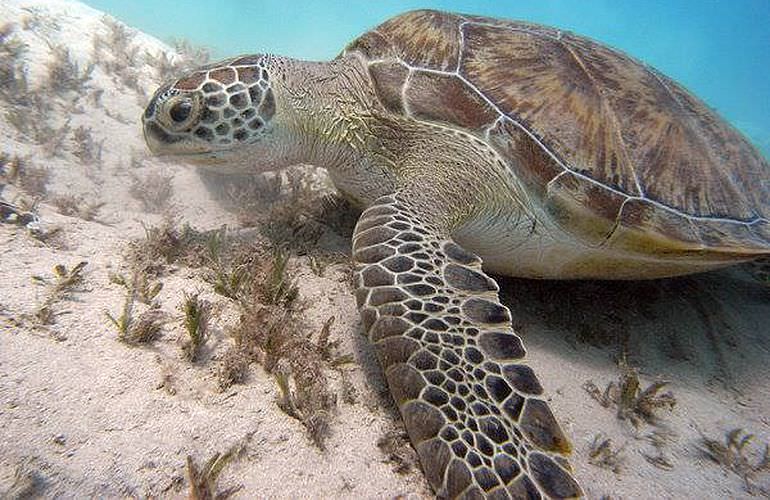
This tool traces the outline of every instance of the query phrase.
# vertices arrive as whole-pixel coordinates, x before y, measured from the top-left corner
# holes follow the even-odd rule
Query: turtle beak
[[[144,125],[144,137],[147,145],[153,155],[162,155],[164,151],[164,139],[170,138],[158,125],[153,122],[146,122]]]
[[[165,161],[188,163],[200,166],[218,165],[226,163],[226,159],[221,157],[218,152],[209,150],[205,145],[199,145],[183,137],[168,134],[157,124],[151,120],[146,120],[144,124],[144,137],[149,150],[156,157]]]
[[[199,154],[207,151],[206,147],[196,144],[187,137],[180,135],[173,135],[168,133],[153,120],[146,120],[144,124],[144,133],[145,141],[152,154],[156,156],[176,156],[190,154]]]

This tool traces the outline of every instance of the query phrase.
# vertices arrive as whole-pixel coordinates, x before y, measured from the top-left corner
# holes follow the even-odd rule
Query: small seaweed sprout
[[[168,207],[173,194],[173,186],[172,184],[173,176],[158,172],[153,172],[142,178],[132,174],[132,181],[129,191],[134,198],[141,202],[145,211],[151,213],[161,213]]]
[[[0,185],[4,186],[6,184],[12,184],[18,175],[19,164],[20,160],[18,156],[10,154],[6,152],[0,152]]]
[[[4,153],[0,155],[0,183],[5,184],[10,184],[15,186],[26,194],[37,200],[45,198],[48,193],[48,186],[51,176],[51,171],[47,168],[34,166],[27,160],[17,155],[11,155]]]
[[[272,352],[272,356],[277,358],[273,372],[280,391],[280,395],[277,402],[279,407],[290,416],[297,419],[305,426],[312,441],[321,450],[325,450],[325,442],[330,433],[332,411],[336,404],[336,396],[329,392],[326,378],[322,370],[322,363],[326,362],[330,366],[336,368],[353,360],[352,355],[339,355],[337,341],[329,342],[330,330],[334,322],[334,316],[330,316],[323,326],[317,343],[312,343],[306,338],[290,338],[290,332],[282,332],[285,336],[267,342],[266,349]]]
[[[92,106],[96,108],[103,108],[104,106],[102,99],[104,95],[105,89],[93,89],[88,93],[87,98],[87,102]]]
[[[217,483],[224,468],[230,463],[237,453],[237,449],[233,448],[224,454],[216,453],[207,461],[203,467],[199,469],[192,457],[187,455],[187,472],[189,483],[189,493],[188,498],[192,500],[224,500],[232,496],[242,488],[242,485],[231,487],[221,492],[217,492],[218,487]]]
[[[23,29],[33,31],[38,34],[42,34],[48,37],[53,33],[61,30],[60,20],[55,16],[47,11],[42,7],[23,7],[21,10],[25,11],[28,15],[22,20],[22,25]]]
[[[185,329],[189,338],[183,343],[182,348],[183,353],[186,359],[192,362],[196,361],[200,354],[200,350],[207,340],[209,333],[209,324],[211,312],[211,303],[205,299],[201,299],[198,292],[191,294],[185,293],[184,299],[180,307],[184,315],[183,321]]]
[[[308,263],[311,270],[315,275],[319,277],[323,277],[326,267],[326,262],[316,254],[312,253],[308,255]]]
[[[51,122],[51,104],[43,98],[41,93],[28,91],[25,79],[23,89],[14,94],[14,99],[10,106],[5,109],[5,120],[15,128],[22,141],[43,145],[47,144],[59,133]]]
[[[69,117],[60,127],[49,127],[50,133],[50,137],[46,140],[41,142],[42,149],[46,157],[62,157],[66,149],[64,143],[71,129]]]
[[[15,103],[19,100],[25,99],[24,93],[27,91],[28,85],[26,73],[22,59],[27,47],[16,34],[16,26],[11,23],[5,23],[0,28],[0,98],[10,103]]]
[[[223,391],[235,384],[242,384],[246,379],[250,362],[249,357],[241,349],[236,346],[231,346],[225,352],[217,368],[216,375],[219,389]]]
[[[160,51],[156,56],[146,51],[145,56],[145,62],[155,69],[158,83],[164,82],[179,74],[203,65],[209,61],[210,57],[210,53],[208,49],[194,45],[186,40],[172,40],[170,44],[174,47],[174,52]]]
[[[118,332],[118,339],[123,342],[132,345],[147,343],[156,339],[160,334],[162,327],[166,320],[166,316],[155,300],[162,287],[161,283],[150,282],[146,275],[135,271],[130,281],[123,276],[115,273],[109,275],[109,279],[113,283],[126,287],[126,294],[120,315],[116,317],[105,310],[105,315]],[[150,306],[136,318],[134,314],[137,300]]]
[[[377,441],[377,446],[386,457],[385,463],[391,463],[395,471],[400,474],[405,474],[417,466],[418,460],[416,453],[409,443],[407,433],[402,429],[392,429],[385,432]]]
[[[659,425],[649,434],[645,437],[654,447],[656,453],[640,452],[646,461],[654,466],[663,470],[672,470],[674,466],[671,458],[667,456],[666,447],[676,439],[677,435],[674,430],[664,425]]]
[[[281,394],[277,402],[279,407],[288,415],[300,421],[306,428],[313,443],[322,451],[326,449],[325,443],[330,434],[330,410],[333,404],[325,390],[317,394],[309,394],[308,391],[319,388],[310,385],[307,374],[299,374],[295,377],[288,361],[281,359],[274,374]]]
[[[324,448],[337,398],[331,390],[325,372],[327,368],[341,366],[352,358],[338,354],[338,342],[330,340],[334,320],[331,316],[317,334],[307,332],[299,315],[304,304],[297,299],[298,289],[287,265],[288,253],[277,250],[269,257],[256,250],[251,244],[233,246],[223,253],[223,260],[231,269],[241,265],[245,271],[244,284],[237,300],[241,313],[239,322],[231,331],[236,347],[250,359],[260,363],[276,380],[279,391],[277,405],[304,425],[312,442],[321,449]],[[218,254],[216,241],[214,254]]]
[[[227,227],[223,226],[222,228],[210,232],[205,243],[208,265],[213,272],[205,279],[212,284],[216,293],[228,298],[239,301],[243,299],[250,275],[246,263],[234,263],[228,254],[229,245]]]
[[[60,214],[68,216],[77,217],[89,221],[93,220],[99,215],[99,211],[106,204],[102,202],[94,202],[88,201],[85,197],[77,195],[66,194],[64,195],[55,195],[51,198],[51,202],[57,209]]]
[[[119,62],[128,66],[132,66],[136,64],[136,57],[138,53],[138,48],[133,47],[132,43],[137,33],[132,30],[126,25],[106,15],[102,17],[103,24],[107,27],[108,33],[107,39],[101,40],[109,46],[111,51],[116,57],[123,56]]]
[[[158,83],[162,83],[171,79],[174,75],[178,74],[179,63],[178,65],[179,56],[169,52],[161,50],[156,56],[147,51],[145,53],[145,62],[155,70]]]
[[[49,89],[58,94],[63,94],[68,92],[85,93],[85,84],[90,79],[95,66],[91,63],[81,72],[78,63],[72,59],[70,51],[65,46],[56,45],[51,48],[52,57],[47,65],[48,75],[47,85]]]
[[[755,436],[745,432],[741,427],[727,432],[723,442],[701,435],[700,451],[708,458],[740,476],[744,481],[747,490],[752,494],[755,490],[754,480],[758,474],[770,472],[770,444],[766,443],[760,458],[753,463],[751,457],[747,452],[747,447],[753,440]]]
[[[141,344],[150,342],[154,340],[160,335],[162,327],[166,320],[166,313],[157,308],[150,308],[141,313],[136,321],[132,324],[127,337],[125,341],[131,344]]]
[[[282,249],[276,249],[273,253],[272,261],[264,282],[262,289],[262,297],[265,304],[289,306],[298,296],[298,288],[287,274],[287,266],[289,259],[289,254]]]
[[[589,447],[589,457],[588,461],[593,465],[610,470],[616,474],[620,473],[624,460],[623,453],[623,447],[613,450],[612,445],[612,439],[604,437],[601,433],[594,436],[593,440]]]
[[[136,33],[124,24],[106,15],[101,18],[107,30],[107,36],[99,34],[93,38],[94,58],[112,76],[114,81],[118,82],[127,88],[134,90],[140,96],[144,96],[144,90],[139,81],[140,74],[137,70],[140,47],[133,43]],[[109,57],[102,52],[107,49]]]
[[[217,264],[221,263],[223,259],[223,254],[228,246],[228,241],[227,226],[222,226],[221,228],[209,232],[205,244],[208,257],[212,263]]]
[[[167,269],[166,265],[173,265],[181,262],[190,267],[200,267],[207,261],[203,245],[205,234],[198,231],[186,224],[180,227],[177,224],[173,214],[167,212],[158,226],[152,226],[142,223],[145,233],[145,238],[130,241],[126,255],[127,261],[131,268],[151,276],[161,276]]]
[[[163,287],[163,283],[159,281],[155,281],[146,273],[135,270],[129,282],[124,276],[117,274],[110,274],[110,280],[111,282],[125,286],[129,291],[133,291],[137,300],[153,308],[156,304],[155,300]]]
[[[72,291],[77,286],[82,284],[84,277],[82,273],[83,270],[88,263],[85,261],[81,261],[72,268],[68,269],[62,264],[56,265],[53,270],[56,277],[53,283],[54,293],[64,296]]]
[[[35,313],[35,318],[40,322],[44,324],[50,324],[54,322],[56,314],[52,307],[59,301],[70,299],[73,292],[82,291],[82,286],[85,278],[83,271],[88,262],[82,261],[70,269],[62,264],[55,265],[53,269],[54,277],[50,278],[36,275],[31,278],[37,283],[46,285],[48,289],[46,298],[43,302],[37,309]]]
[[[209,62],[211,55],[209,49],[205,47],[193,44],[188,39],[174,39],[172,42],[172,46],[186,64],[188,68],[194,68],[205,64]]]
[[[16,34],[16,26],[12,23],[6,23],[0,26],[0,54],[3,58],[7,58],[11,60],[15,60],[21,58],[27,50],[26,44],[20,40]]]
[[[637,373],[632,370],[622,379],[620,386],[620,399],[618,403],[618,418],[622,419],[627,418],[635,425],[639,425],[640,419],[649,423],[655,423],[657,419],[656,413],[659,409],[666,408],[670,410],[675,406],[676,400],[671,392],[659,393],[669,382],[657,381],[652,383],[646,389],[641,390]]]
[[[129,333],[133,320],[133,315],[134,299],[133,294],[129,293],[126,297],[120,315],[116,317],[112,315],[109,311],[104,311],[105,316],[116,329],[118,332],[118,338],[123,341],[126,341],[129,337]]]
[[[637,371],[623,362],[621,366],[621,375],[619,381],[610,383],[603,392],[592,382],[586,382],[583,387],[589,394],[604,407],[609,407],[614,404],[617,408],[617,417],[622,420],[629,420],[636,428],[643,422],[654,424],[659,424],[657,412],[661,409],[673,409],[676,403],[676,399],[670,391],[660,392],[669,382],[663,381],[655,381],[645,389],[641,389],[640,380]]]
[[[329,341],[331,329],[335,321],[335,316],[330,316],[323,325],[317,342],[316,347],[323,360],[327,362],[331,367],[336,368],[353,362],[354,358],[352,354],[339,354],[340,340]]]
[[[302,417],[301,413],[298,408],[297,399],[295,393],[291,388],[290,373],[284,369],[278,369],[275,374],[275,379],[280,391],[280,395],[278,401],[278,406],[288,415],[301,421]]]
[[[162,326],[165,321],[165,313],[159,309],[154,308],[148,309],[141,314],[136,319],[133,315],[134,307],[134,299],[132,295],[128,294],[125,299],[121,314],[116,318],[107,311],[105,311],[105,315],[118,332],[118,339],[123,342],[130,345],[135,345],[147,343],[156,339],[160,334]]]
[[[171,42],[175,52],[160,51],[156,57],[148,52],[145,55],[145,62],[155,69],[158,82],[164,82],[179,74],[203,65],[209,62],[210,56],[209,50],[203,47],[194,45],[186,40],[178,39]]]
[[[223,265],[213,267],[213,275],[210,280],[215,292],[225,297],[236,300],[240,300],[247,282],[248,274],[247,270],[244,265],[231,267]]]
[[[162,290],[163,284],[162,282],[150,282],[146,276],[142,274],[143,278],[138,289],[138,296],[141,301],[147,304],[152,304],[159,292]]]
[[[100,141],[96,141],[93,136],[93,132],[92,128],[81,125],[73,131],[72,137],[73,147],[72,152],[84,165],[94,165],[101,166],[104,139]]]
[[[52,101],[45,92],[36,91],[30,88],[27,72],[27,68],[22,57],[26,47],[14,33],[15,27],[10,24],[5,24],[0,29],[0,97],[7,105],[4,110],[4,117],[7,123],[16,129],[21,139],[39,144],[44,144],[50,140],[55,131],[51,123],[51,115]]]

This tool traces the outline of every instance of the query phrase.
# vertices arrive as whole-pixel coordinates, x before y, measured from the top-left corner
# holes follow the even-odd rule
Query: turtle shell
[[[638,251],[719,252],[749,256],[770,253],[770,166],[760,153],[738,132],[683,87],[652,68],[616,50],[572,33],[534,24],[424,10],[409,12],[391,19],[353,41],[344,53],[358,52],[366,62],[379,100],[389,111],[461,128],[482,138],[495,148],[530,192],[538,196],[546,212],[563,227],[585,241],[605,243]]]

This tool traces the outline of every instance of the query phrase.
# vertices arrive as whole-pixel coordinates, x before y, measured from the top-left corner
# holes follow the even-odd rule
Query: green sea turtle
[[[749,142],[679,84],[623,53],[572,33],[534,24],[432,11],[413,11],[396,17],[355,39],[331,62],[307,62],[269,55],[242,56],[201,68],[164,85],[153,97],[143,117],[145,136],[151,151],[221,171],[256,172],[304,162],[326,167],[339,192],[365,209],[354,232],[353,255],[356,265],[356,297],[364,326],[382,364],[391,391],[430,484],[439,496],[477,498],[573,497],[582,495],[565,458],[571,447],[547,405],[542,385],[526,362],[522,342],[512,329],[509,310],[498,301],[498,286],[485,272],[537,278],[656,278],[709,270],[770,254],[770,167]]]

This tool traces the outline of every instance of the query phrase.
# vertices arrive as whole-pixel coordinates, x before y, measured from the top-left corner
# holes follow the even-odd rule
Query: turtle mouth
[[[188,163],[198,166],[221,164],[228,162],[223,151],[213,151],[209,150],[201,151],[156,151],[150,148],[155,157],[165,162]]]
[[[190,156],[200,155],[212,152],[206,145],[200,144],[190,140],[188,136],[182,135],[170,134],[164,128],[154,121],[146,121],[144,128],[144,136],[147,146],[154,155],[159,157],[170,156]]]

